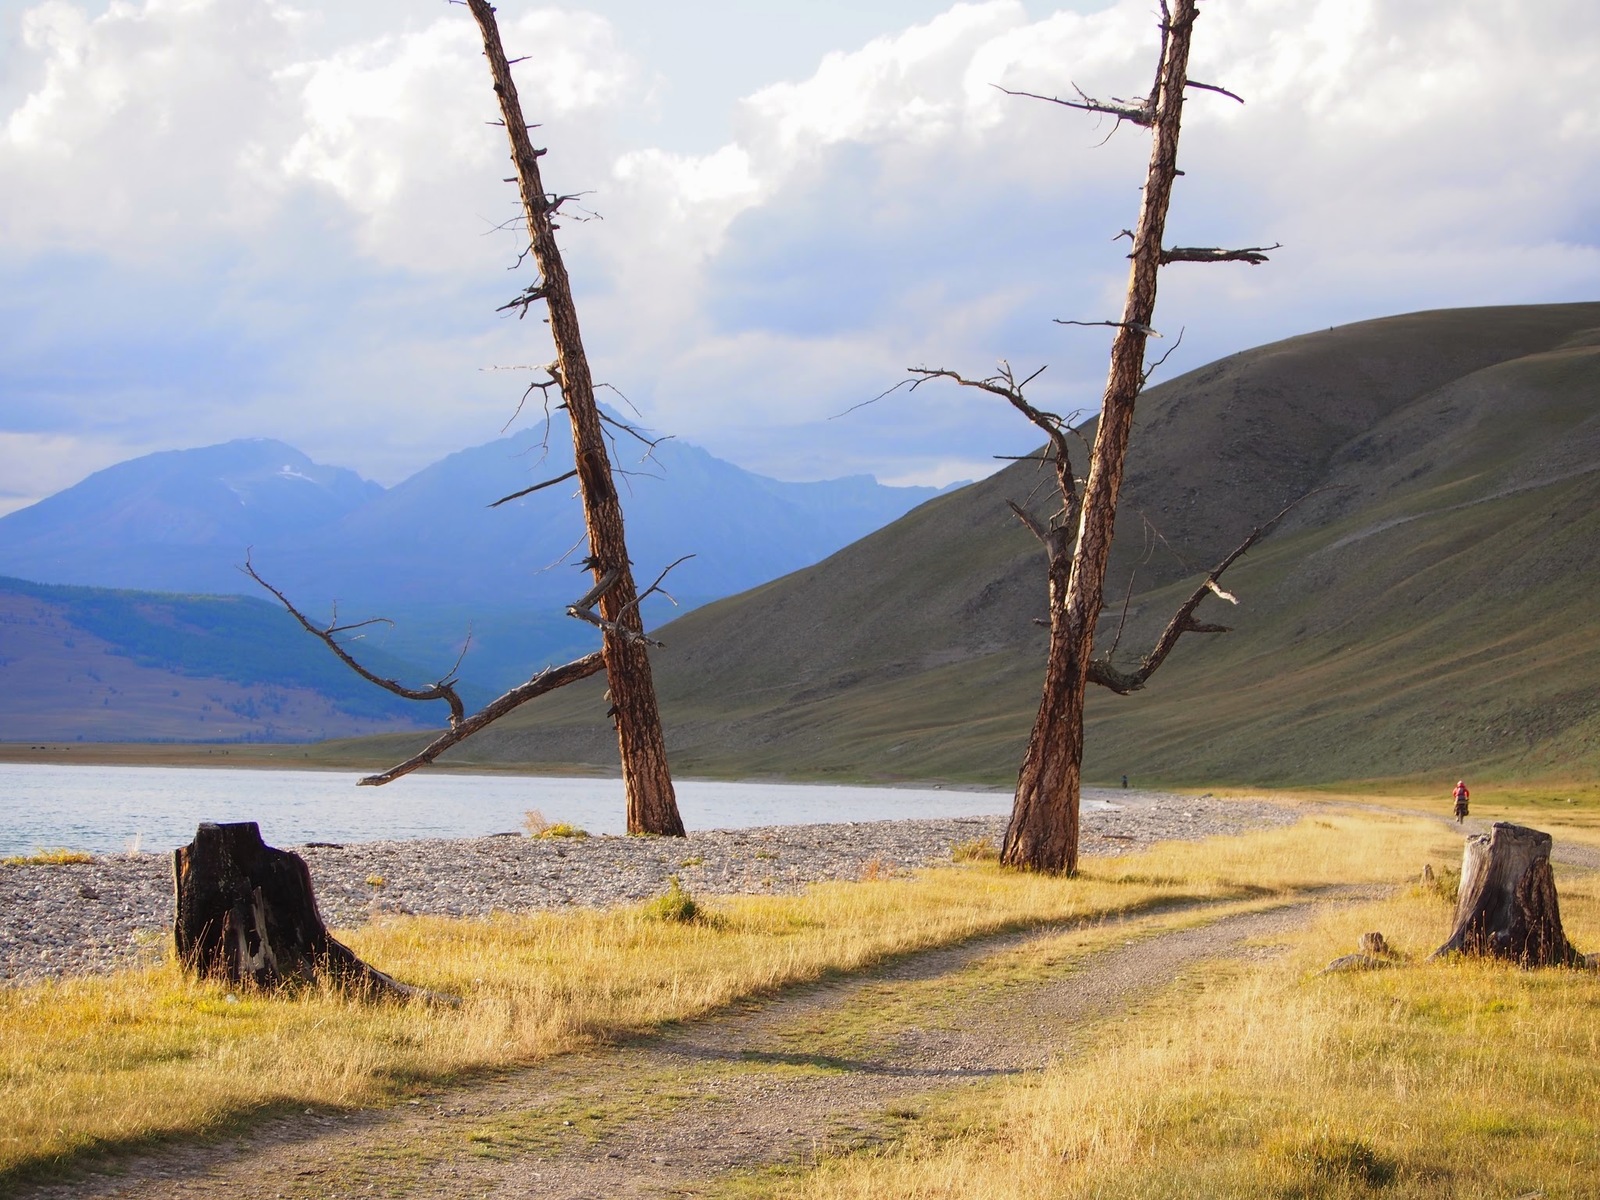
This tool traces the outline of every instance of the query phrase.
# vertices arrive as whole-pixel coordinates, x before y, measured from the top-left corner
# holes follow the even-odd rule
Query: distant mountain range
[[[590,584],[580,569],[584,523],[571,481],[492,509],[489,503],[571,468],[571,445],[553,431],[547,451],[536,431],[456,452],[388,490],[345,469],[320,465],[285,443],[260,438],[155,454],[112,466],[35,505],[0,518],[0,574],[43,583],[168,593],[265,595],[237,569],[248,553],[262,574],[320,620],[337,605],[341,619],[383,614],[395,624],[370,630],[364,642],[433,679],[447,670],[472,634],[461,676],[481,690],[498,692],[551,660],[560,660],[598,644],[595,631],[562,613]],[[681,555],[694,555],[674,570],[666,587],[684,609],[760,584],[824,557],[939,493],[937,488],[883,487],[867,476],[811,483],[785,483],[742,470],[694,446],[668,439],[651,448],[619,431],[617,453],[634,569],[644,582]],[[647,613],[653,622],[681,610],[658,598]]]
[[[1235,632],[1186,638],[1142,694],[1091,694],[1085,769],[1091,781],[1287,785],[1369,778],[1592,779],[1600,760],[1600,303],[1423,312],[1320,331],[1237,354],[1148,390],[1139,403],[1099,646],[1134,661],[1201,572],[1295,496],[1303,503],[1226,578],[1239,606],[1208,598],[1200,615]],[[817,561],[774,579],[776,547],[855,486],[771,484],[668,441],[657,452],[664,479],[634,478],[629,523],[642,576],[689,549],[706,552],[700,579],[749,589],[704,605],[658,630],[666,648],[652,655],[674,769],[688,774],[1010,781],[1036,707],[1044,649],[1045,579],[1041,551],[1005,508],[1035,492],[1035,464],[1024,463],[925,503]],[[421,663],[412,678],[432,678],[468,618],[472,590],[445,578],[495,554],[474,587],[505,590],[522,612],[499,627],[476,613],[473,654],[525,677],[542,639],[573,635],[558,610],[582,582],[569,568],[537,572],[577,538],[575,513],[556,487],[490,513],[481,504],[565,469],[558,455],[535,468],[525,438],[462,453],[387,492],[260,444],[218,448],[248,465],[211,474],[240,509],[283,486],[309,489],[281,532],[232,510],[200,520],[180,489],[150,477],[75,511],[73,491],[0,521],[0,570],[15,570],[22,549],[58,571],[182,559],[197,544],[224,580],[243,540],[254,540],[257,564],[315,608],[320,598],[374,595],[442,597],[414,604],[427,653],[378,636],[364,648]],[[0,584],[0,658],[19,622],[55,623],[53,658],[1,663],[0,738],[10,739],[38,671],[76,672],[75,650],[94,644],[101,685],[111,660],[157,670],[162,630],[201,627],[162,597],[116,600],[144,614],[142,632],[86,610],[105,601]],[[598,678],[532,703],[453,752],[465,763],[588,763],[615,768],[616,748]],[[369,712],[363,741],[309,748],[310,757],[402,757],[419,739]],[[77,716],[109,736],[117,694],[100,692]],[[249,697],[211,688],[208,713],[252,711]],[[173,676],[144,693],[151,711],[189,686]],[[150,552],[117,560],[117,537],[141,540]],[[143,504],[146,518],[115,520],[122,504]],[[760,570],[730,558],[742,543]]]
[[[440,716],[374,687],[347,670],[276,604],[246,597],[190,596],[44,585],[0,577],[0,741],[301,741],[421,727]],[[378,652],[368,655],[371,667],[383,674],[417,675],[414,667]]]
[[[1592,778],[1600,759],[1600,303],[1432,311],[1320,331],[1234,355],[1151,389],[1139,401],[1099,648],[1111,645],[1127,599],[1117,658],[1135,661],[1198,575],[1295,496],[1307,497],[1278,530],[1228,573],[1238,608],[1208,598],[1200,616],[1236,627],[1226,636],[1188,636],[1144,692],[1126,698],[1092,690],[1085,765],[1089,779],[1273,785],[1381,777]],[[1041,551],[1005,508],[1035,491],[1035,464],[1024,463],[931,502],[814,566],[691,613],[660,630],[668,648],[653,657],[673,762],[680,772],[1011,781],[1040,695],[1046,582]],[[524,708],[455,752],[462,761],[615,763],[596,679]],[[392,737],[371,747],[389,755],[409,748],[410,739]]]

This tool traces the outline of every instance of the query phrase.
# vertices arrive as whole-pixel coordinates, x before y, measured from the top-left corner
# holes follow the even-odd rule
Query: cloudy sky
[[[561,8],[502,0],[500,18],[529,119],[540,123],[547,183],[598,217],[561,230],[595,374],[627,395],[649,423],[750,468],[791,480],[870,472],[887,482],[943,482],[983,474],[1036,439],[1015,416],[973,394],[930,387],[830,420],[925,363],[982,372],[1000,358],[1047,370],[1037,395],[1070,411],[1096,403],[1110,331],[1064,329],[1050,318],[1102,319],[1116,314],[1127,266],[1111,236],[1133,222],[1147,149],[1141,134],[994,88],[1139,95],[1150,77],[1155,35],[1152,0],[988,0],[580,0]],[[470,15],[441,0],[0,0],[0,513],[14,509],[136,453],[267,435],[388,484],[449,452],[498,436],[521,389],[514,367],[552,357],[542,325],[492,311],[522,288],[509,162]],[[1268,267],[1177,265],[1164,272],[1157,327],[1185,338],[1168,372],[1297,332],[1424,307],[1600,299],[1600,16],[1587,0],[1205,0],[1191,73],[1246,97],[1191,96],[1169,240],[1183,245],[1285,244]]]

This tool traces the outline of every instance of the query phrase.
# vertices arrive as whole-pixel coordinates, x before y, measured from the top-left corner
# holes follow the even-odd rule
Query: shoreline
[[[394,765],[394,756],[350,754],[318,749],[321,743],[254,744],[250,743],[130,743],[0,742],[0,765],[35,765],[311,771],[330,773],[382,771]],[[751,773],[706,774],[674,771],[674,780],[689,781],[898,788],[943,788],[979,792],[1011,792],[1015,784],[1005,780],[952,777],[912,777],[868,775],[800,777],[794,775]],[[621,779],[620,767],[581,762],[492,762],[440,759],[426,767],[428,773],[539,778]],[[1084,787],[1112,788],[1111,782]]]
[[[984,838],[998,847],[1007,821],[1003,815],[694,831],[683,839],[599,835],[583,838],[531,838],[519,835],[283,847],[301,854],[311,870],[319,908],[328,926],[337,931],[396,916],[427,915],[464,918],[636,903],[661,893],[674,875],[696,896],[794,893],[815,882],[883,878],[952,861],[952,847]],[[167,957],[173,900],[169,854],[106,854],[82,864],[0,866],[0,986],[158,964]],[[1083,811],[1081,849],[1084,856],[1112,856],[1168,840],[1196,840],[1294,823],[1300,811],[1282,803],[1130,792],[1122,808]]]

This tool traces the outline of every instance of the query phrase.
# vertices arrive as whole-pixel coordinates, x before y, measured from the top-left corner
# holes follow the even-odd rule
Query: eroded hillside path
[[[1091,1026],[1148,998],[1205,959],[1271,953],[1270,940],[1306,923],[1323,906],[1375,898],[1377,890],[1338,889],[1251,912],[1218,904],[1191,904],[1120,921],[992,936],[901,958],[871,970],[796,988],[620,1044],[432,1092],[396,1107],[347,1113],[307,1113],[260,1124],[246,1135],[123,1158],[83,1177],[22,1193],[38,1197],[347,1197],[370,1196],[600,1198],[699,1194],[733,1172],[770,1165],[811,1163],[818,1155],[884,1140],[920,1116],[917,1105],[954,1088],[1040,1069],[1081,1047]]]

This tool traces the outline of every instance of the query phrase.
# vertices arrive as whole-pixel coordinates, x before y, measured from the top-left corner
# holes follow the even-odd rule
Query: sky
[[[1134,223],[1149,148],[1142,131],[998,90],[1138,96],[1149,86],[1157,37],[1153,0],[986,0],[582,0],[560,7],[501,0],[502,27],[551,190],[581,196],[560,232],[593,371],[648,423],[750,469],[793,481],[869,473],[887,483],[944,483],[983,476],[1039,438],[997,399],[932,385],[857,408],[925,365],[984,375],[1001,359],[1042,374],[1029,395],[1061,412],[1093,411],[1103,384],[1110,331],[1056,325],[1117,315],[1128,267],[1116,232]],[[433,0],[0,0],[0,515],[135,455],[263,435],[390,486],[434,460],[535,419],[515,412],[531,365],[554,357],[543,324],[494,312],[534,278],[518,261],[517,197],[475,26],[464,6]],[[1156,319],[1166,379],[1230,353],[1301,332],[1422,308],[1600,299],[1600,10],[1582,0],[1202,0],[1190,75],[1241,95],[1189,94],[1168,242],[1183,245],[1282,245],[1266,266],[1177,264],[1163,271]]]

